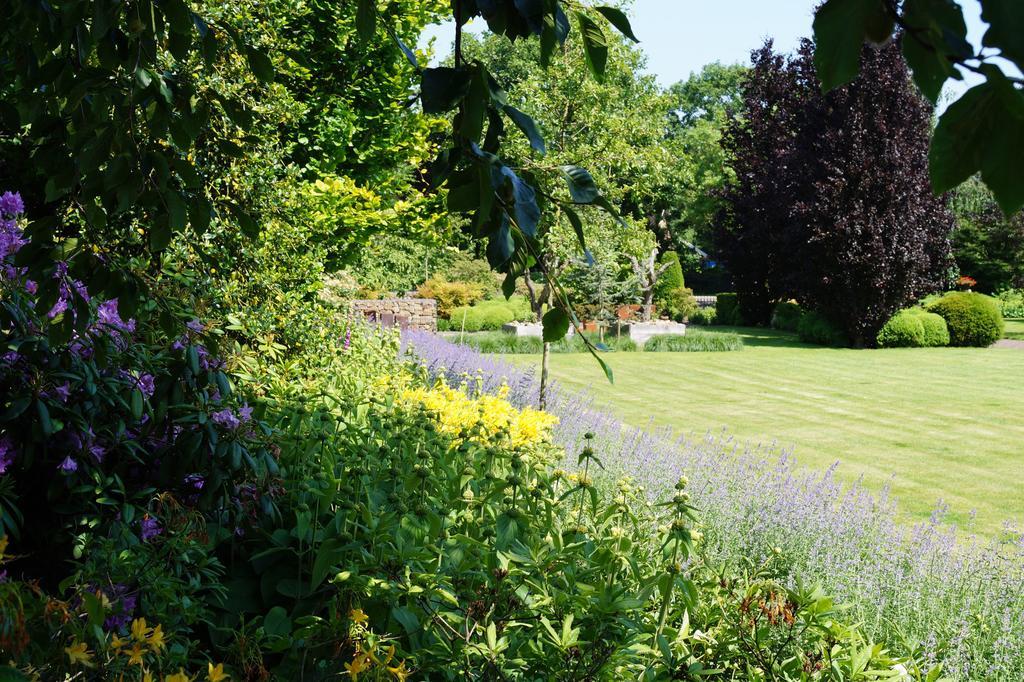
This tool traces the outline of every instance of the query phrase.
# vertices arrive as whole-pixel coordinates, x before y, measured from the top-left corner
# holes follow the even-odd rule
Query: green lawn
[[[1006,319],[1005,337],[1009,339],[1024,340],[1024,319]]]
[[[743,351],[712,353],[612,353],[605,356],[615,372],[616,386],[608,386],[594,360],[585,354],[553,354],[550,360],[552,375],[564,386],[588,391],[627,423],[669,425],[688,434],[724,428],[744,441],[792,446],[800,463],[821,469],[840,460],[839,474],[848,481],[861,476],[875,490],[890,481],[903,509],[915,518],[926,518],[939,497],[951,506],[953,520],[963,523],[971,509],[977,509],[977,529],[986,535],[996,532],[1005,518],[1024,525],[1024,351],[1016,349],[964,349],[954,348],[873,350],[829,349],[798,344],[791,336],[767,330],[738,329],[748,346]],[[509,356],[513,361],[538,363],[538,356]]]

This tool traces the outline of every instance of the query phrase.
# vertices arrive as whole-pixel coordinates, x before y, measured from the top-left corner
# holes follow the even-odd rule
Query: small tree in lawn
[[[630,254],[628,258],[640,289],[642,301],[642,321],[650,321],[654,305],[654,297],[658,281],[661,276],[671,265],[671,261],[659,263],[657,261],[657,248],[653,248],[645,257],[639,258],[634,255]]]

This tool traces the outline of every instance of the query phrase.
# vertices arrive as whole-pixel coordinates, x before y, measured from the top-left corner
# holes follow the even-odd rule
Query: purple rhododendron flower
[[[24,204],[20,193],[7,191],[0,195],[0,212],[11,217],[18,216],[24,212]]]
[[[147,515],[140,521],[140,538],[144,541],[148,541],[162,533],[162,529],[156,519],[148,515]]]
[[[72,473],[78,470],[78,466],[77,461],[73,459],[69,454],[58,466],[58,469],[66,473]]]
[[[135,322],[133,318],[125,321],[119,316],[117,299],[111,299],[100,304],[97,310],[97,316],[100,325],[126,333],[131,333],[135,331]]]
[[[138,378],[136,383],[139,389],[147,399],[151,398],[155,391],[155,381],[153,375],[148,373],[143,373]]]
[[[89,447],[89,452],[91,456],[95,459],[97,463],[102,463],[103,460],[107,452],[107,448],[99,444],[94,444]]]
[[[65,403],[69,400],[71,393],[70,384],[66,381],[64,384],[59,386],[54,389],[54,393],[59,400],[63,403]]]
[[[38,284],[30,279],[25,281],[25,289],[28,294],[33,295],[37,294],[38,288]]]
[[[245,404],[238,411],[238,416],[242,422],[246,422],[251,421],[253,413],[253,408]]]
[[[205,326],[199,319],[195,318],[186,323],[187,329],[195,333],[200,334],[205,331]]]
[[[229,407],[216,412],[211,415],[212,420],[217,424],[227,429],[232,430],[237,429],[241,422],[239,420]]]
[[[9,437],[5,436],[0,439],[0,474],[5,474],[8,466],[13,462],[15,454],[15,448],[14,444]]]

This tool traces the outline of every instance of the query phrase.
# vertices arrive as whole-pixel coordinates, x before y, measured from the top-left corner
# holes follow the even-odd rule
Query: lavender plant
[[[706,521],[704,550],[709,560],[725,565],[757,564],[773,556],[779,557],[782,581],[790,587],[814,582],[847,604],[850,612],[870,636],[897,643],[926,661],[942,663],[944,674],[954,679],[1021,679],[1024,675],[1024,537],[1009,524],[998,538],[988,540],[964,533],[944,522],[946,507],[940,502],[930,520],[910,526],[900,521],[896,501],[884,490],[873,493],[860,484],[844,485],[835,477],[836,465],[821,473],[800,468],[792,454],[775,443],[752,446],[738,442],[723,431],[697,437],[676,435],[667,429],[655,430],[628,426],[594,406],[588,398],[554,388],[547,409],[560,418],[554,438],[573,457],[583,446],[583,435],[591,432],[609,478],[628,474],[652,498],[664,498],[681,475],[689,476],[693,501]],[[452,380],[473,375],[480,391],[493,391],[504,381],[511,387],[510,399],[522,406],[537,404],[538,387],[532,372],[425,333],[406,332],[403,345],[431,374]]]

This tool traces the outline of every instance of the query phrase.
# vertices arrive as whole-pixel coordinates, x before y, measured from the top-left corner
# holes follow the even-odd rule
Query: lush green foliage
[[[1024,289],[1009,289],[1000,292],[996,295],[996,299],[1000,307],[1003,318],[1024,318]]]
[[[716,323],[717,312],[715,307],[700,307],[689,318],[689,323],[696,325],[711,325]]]
[[[668,266],[657,279],[654,292],[654,303],[660,314],[665,315],[674,320],[681,321],[690,317],[698,308],[696,301],[691,290],[685,287],[683,275],[678,254],[674,251],[665,251],[660,258],[660,263]]]
[[[484,288],[476,283],[444,280],[435,278],[427,280],[418,287],[417,292],[420,297],[433,299],[437,301],[438,314],[441,318],[449,319],[453,311],[459,308],[468,307],[484,298]]]
[[[945,320],[938,314],[932,313],[920,307],[914,307],[909,309],[911,313],[918,317],[921,323],[924,336],[924,346],[929,347],[940,347],[950,345],[950,335],[948,327]]]
[[[503,325],[515,321],[535,321],[534,315],[527,300],[520,296],[514,296],[508,300],[498,299],[482,301],[472,306],[463,306],[453,309],[450,315],[448,329],[452,331],[462,331],[471,332],[500,330]]]
[[[697,332],[691,331],[684,335],[656,335],[647,340],[643,347],[645,352],[713,352],[743,350],[743,343],[739,335],[723,332]]]
[[[976,279],[978,291],[990,294],[1007,288],[1024,287],[1024,213],[1019,212],[1009,217],[1003,214],[988,191],[977,178],[971,178],[953,193],[952,207],[957,217],[957,225],[952,235],[953,252],[959,272]]]
[[[483,353],[504,354],[540,354],[543,350],[543,339],[539,336],[517,336],[502,332],[485,332],[481,333],[453,336],[451,340],[475,349]],[[627,337],[618,337],[611,334],[605,335],[603,339],[595,334],[589,333],[593,344],[602,344],[610,351],[633,352],[638,350],[637,345]],[[587,349],[584,343],[573,334],[561,340],[549,343],[549,351],[553,353],[585,353]]]
[[[925,343],[925,336],[924,327],[919,316],[910,310],[902,310],[889,319],[879,332],[876,341],[878,346],[882,348],[909,347],[923,347]]]
[[[783,301],[776,304],[773,310],[771,321],[771,327],[780,330],[793,332],[797,331],[799,323],[804,311],[799,305],[791,301]]]
[[[928,306],[928,310],[943,317],[947,323],[950,339],[949,344],[955,346],[972,346],[985,347],[1002,338],[1004,330],[1004,321],[998,305],[995,300],[982,294],[970,292],[951,292]]]
[[[848,338],[841,329],[836,326],[823,315],[814,311],[807,311],[800,317],[797,327],[797,334],[802,342],[828,346],[846,346],[850,343]]]

